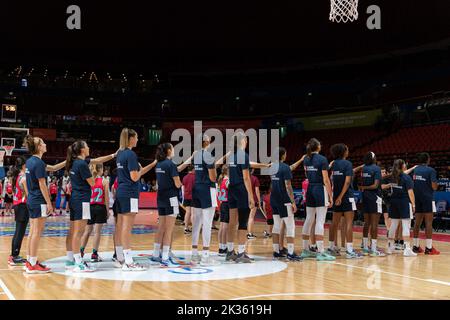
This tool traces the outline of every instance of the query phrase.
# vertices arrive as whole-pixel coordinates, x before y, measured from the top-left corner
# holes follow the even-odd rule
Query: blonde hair
[[[101,163],[97,164],[94,164],[96,165],[92,164],[90,166],[90,170],[92,174],[92,175],[94,178],[97,177],[98,173],[102,170],[103,170],[103,164],[99,164]]]
[[[125,149],[129,147],[129,140],[131,137],[135,137],[137,134],[135,130],[127,128],[123,128],[120,135],[120,149],[124,150]]]

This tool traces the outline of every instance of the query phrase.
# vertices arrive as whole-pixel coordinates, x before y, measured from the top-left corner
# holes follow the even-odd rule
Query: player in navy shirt
[[[400,222],[402,226],[402,233],[405,245],[404,256],[418,256],[413,251],[409,243],[411,219],[413,218],[413,213],[415,210],[415,200],[413,188],[413,180],[405,173],[406,169],[405,161],[398,159],[394,161],[391,179],[391,185],[392,191],[391,198],[391,202],[389,210],[389,216],[391,219],[391,226],[389,233],[387,253],[390,254],[395,250],[393,246],[394,242],[395,232]]]
[[[169,258],[169,254],[172,238],[173,230],[176,218],[179,213],[179,192],[182,184],[178,173],[188,166],[191,161],[193,156],[189,157],[184,163],[177,167],[172,160],[174,152],[172,144],[168,143],[164,143],[157,146],[156,157],[157,162],[156,169],[156,176],[158,185],[157,198],[157,203],[159,218],[158,230],[154,244],[154,252],[151,260],[155,262],[160,262],[162,266],[169,267],[173,267],[177,264]],[[162,246],[162,256],[161,253],[161,244]]]
[[[273,211],[273,217],[274,223],[272,231],[273,237],[273,254],[274,258],[281,258],[279,240],[281,228],[281,224],[284,222],[286,229],[286,233],[288,249],[287,259],[291,261],[299,261],[303,259],[294,252],[295,232],[295,226],[294,213],[297,209],[295,201],[291,182],[293,177],[292,174],[291,169],[285,162],[287,153],[285,148],[280,147],[275,151],[278,156],[279,161],[272,165],[272,169],[275,173],[271,177],[271,186],[270,205]]]
[[[96,183],[89,168],[89,164],[97,165],[113,159],[117,154],[113,154],[93,159],[88,159],[90,150],[89,147],[85,141],[78,140],[67,148],[66,169],[70,175],[70,179],[72,187],[72,195],[69,203],[70,213],[70,228],[68,233],[66,242],[67,256],[66,267],[73,267],[73,272],[91,272],[96,270],[82,260],[82,254],[80,251],[81,237],[83,234],[88,221],[91,217],[90,212],[91,187]]]
[[[307,148],[307,156],[303,162],[307,178],[309,182],[307,193],[306,209],[307,213],[302,232],[303,236],[303,245],[302,258],[311,258],[315,257],[318,261],[334,261],[335,257],[325,252],[323,242],[324,230],[324,226],[327,212],[327,208],[331,208],[333,204],[333,199],[330,181],[328,175],[328,161],[324,156],[320,155],[321,145],[317,139],[313,138],[308,141]],[[309,241],[311,228],[315,220],[315,228],[314,232],[318,249],[318,253],[316,254],[309,250]]]
[[[40,138],[27,135],[24,142],[28,150],[32,155],[26,162],[26,180],[28,193],[27,204],[30,217],[30,231],[28,237],[28,256],[25,264],[26,268],[26,273],[45,273],[50,272],[50,268],[47,267],[38,262],[37,257],[39,242],[43,228],[45,224],[45,218],[53,212],[52,205],[47,186],[47,171],[58,171],[64,167],[65,161],[56,165],[51,166],[46,164],[42,159],[43,154],[47,151],[45,142]]]
[[[380,217],[382,213],[381,182],[381,168],[376,165],[376,155],[372,152],[368,152],[363,159],[364,165],[361,174],[361,179],[362,183],[359,187],[359,190],[363,192],[363,197],[362,195],[364,218],[363,239],[363,254],[375,257],[381,257],[385,255],[377,249],[377,243],[378,225]],[[369,229],[371,236],[371,251],[368,247],[368,237]]]
[[[139,179],[156,165],[156,160],[145,167],[141,167],[136,154],[132,149],[136,147],[138,140],[138,135],[136,131],[132,129],[124,128],[121,133],[120,138],[120,148],[117,154],[117,165],[118,187],[116,195],[116,208],[118,213],[115,234],[115,242],[117,258],[115,262],[115,267],[120,268],[124,271],[143,271],[147,269],[142,266],[133,262],[130,241],[132,229],[134,224],[135,216],[138,212],[139,188]]]
[[[217,180],[214,158],[208,150],[211,142],[210,137],[206,135],[202,135],[197,139],[201,139],[202,149],[195,154],[194,159],[195,181],[192,194],[193,218],[192,241],[192,250],[191,261],[196,263],[200,262],[203,266],[215,265],[216,261],[209,256],[209,249],[211,238],[211,229],[215,212],[215,208],[218,206],[217,199],[216,178]],[[198,253],[198,246],[200,230],[202,230],[203,250],[201,257]]]
[[[333,211],[333,217],[332,224],[330,228],[329,236],[330,248],[328,249],[330,254],[337,255],[337,250],[334,243],[336,234],[337,234],[341,217],[344,216],[345,220],[346,258],[350,259],[355,258],[359,258],[359,256],[353,249],[353,227],[354,211],[357,209],[352,186],[353,170],[352,163],[347,160],[349,149],[345,144],[340,143],[332,146],[330,150],[335,159],[331,166],[331,177],[333,193],[333,200],[334,204]]]
[[[420,253],[425,252],[420,248],[419,241],[419,231],[423,220],[425,220],[425,227],[426,241],[425,254],[438,255],[440,252],[432,246],[432,234],[433,230],[432,226],[433,218],[433,213],[436,212],[436,208],[434,200],[434,191],[437,190],[437,175],[435,170],[429,166],[430,161],[430,157],[428,153],[420,153],[418,156],[418,161],[419,165],[413,170],[414,190],[416,209],[415,213],[414,238],[414,242],[413,251],[416,253]]]
[[[255,206],[253,193],[251,185],[250,171],[250,167],[259,168],[267,168],[271,166],[267,164],[250,163],[249,156],[245,151],[247,144],[247,138],[243,131],[238,131],[233,135],[232,142],[231,151],[228,157],[229,185],[228,198],[230,218],[227,237],[228,237],[226,261],[234,261],[237,263],[251,263],[252,261],[245,252],[245,249],[248,221],[251,208]],[[234,250],[234,240],[236,236],[236,229],[238,229],[238,241],[239,245],[237,256]]]

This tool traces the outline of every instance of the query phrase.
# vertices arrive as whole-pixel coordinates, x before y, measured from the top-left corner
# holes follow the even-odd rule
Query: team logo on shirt
[[[163,174],[165,174],[165,170],[163,170],[160,168],[156,168],[156,173]]]
[[[413,175],[413,180],[426,181],[427,181],[427,179],[419,175],[415,175],[417,174]]]
[[[313,166],[305,166],[305,170],[308,171],[318,171],[318,169]]]
[[[333,171],[332,174],[334,176],[341,176],[344,174],[342,172],[338,171]]]

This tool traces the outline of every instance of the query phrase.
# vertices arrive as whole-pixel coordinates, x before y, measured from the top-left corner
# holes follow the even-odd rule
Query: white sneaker
[[[417,254],[413,252],[414,251],[410,248],[408,248],[404,250],[403,255],[407,257],[413,257],[417,256]]]
[[[76,264],[72,271],[72,272],[77,273],[81,273],[94,272],[96,269],[94,267],[90,266],[85,262],[81,262],[83,263]]]
[[[200,265],[203,266],[215,266],[220,265],[220,262],[215,259],[211,256],[207,256],[209,257],[202,257],[201,262],[200,260]]]
[[[200,263],[202,259],[200,255],[201,254],[193,254],[191,257],[191,262],[194,263]]]
[[[123,262],[122,271],[145,271],[148,269],[143,266],[137,263],[128,264],[124,263]]]
[[[114,260],[113,263],[114,268],[116,268],[121,269],[124,263],[124,261]]]
[[[388,246],[386,250],[386,254],[389,254],[390,255],[394,253],[395,252],[395,248],[394,247]]]

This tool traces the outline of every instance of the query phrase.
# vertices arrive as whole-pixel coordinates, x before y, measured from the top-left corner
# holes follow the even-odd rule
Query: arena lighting
[[[383,88],[386,88],[387,86],[386,82],[385,84],[384,82],[382,85]]]
[[[234,100],[239,101],[240,99],[240,97],[238,96],[234,98],[236,99]]]
[[[312,96],[312,92],[308,92],[308,96]]]

